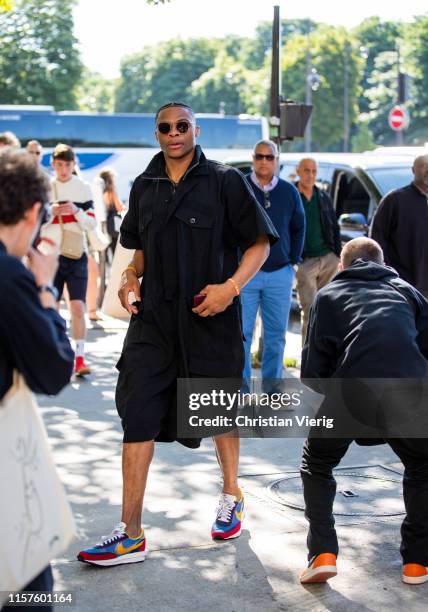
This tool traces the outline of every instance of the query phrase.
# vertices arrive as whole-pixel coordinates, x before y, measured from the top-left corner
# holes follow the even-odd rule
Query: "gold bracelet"
[[[231,282],[234,287],[237,296],[241,295],[240,294],[240,290],[238,285],[234,279],[232,278],[228,278],[227,281]]]
[[[125,274],[127,270],[131,270],[138,276],[137,270],[133,264],[129,264],[125,269],[122,274]]]

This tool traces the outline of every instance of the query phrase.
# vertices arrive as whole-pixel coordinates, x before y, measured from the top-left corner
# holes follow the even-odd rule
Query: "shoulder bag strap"
[[[57,203],[58,199],[58,194],[56,180],[53,181],[53,187],[54,199]],[[58,216],[58,220],[60,225],[61,233],[65,232],[64,231],[64,226],[61,213]]]

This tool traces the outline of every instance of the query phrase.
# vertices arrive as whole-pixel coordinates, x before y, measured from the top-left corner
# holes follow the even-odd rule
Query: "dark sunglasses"
[[[260,161],[264,159],[268,161],[274,161],[275,159],[275,155],[271,154],[261,154],[258,153],[254,154],[254,159],[258,161]]]
[[[191,124],[188,121],[182,120],[175,123],[163,122],[158,123],[157,128],[159,132],[165,135],[170,133],[174,129],[174,124],[178,133],[182,134],[187,133]]]

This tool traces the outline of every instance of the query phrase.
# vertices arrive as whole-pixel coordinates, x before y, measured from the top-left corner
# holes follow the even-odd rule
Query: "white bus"
[[[127,199],[132,182],[147,166],[149,161],[158,150],[158,145],[154,135],[154,114],[114,113],[89,113],[65,111],[56,112],[53,106],[10,106],[0,105],[0,132],[11,131],[17,135],[23,146],[31,139],[37,139],[44,147],[43,165],[49,167],[52,148],[59,142],[67,143],[75,149],[84,179],[91,182],[103,166],[110,166],[116,171],[119,195],[123,200]],[[266,118],[245,115],[227,116],[212,114],[196,114],[197,122],[201,129],[201,134],[198,140],[208,158],[221,161],[239,151],[240,155],[250,155],[254,145],[258,140],[268,137],[269,130]]]

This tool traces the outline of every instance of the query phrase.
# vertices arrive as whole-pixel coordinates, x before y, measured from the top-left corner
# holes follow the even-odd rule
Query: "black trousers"
[[[336,492],[336,483],[332,471],[339,463],[353,440],[344,439],[309,438],[304,445],[301,468],[305,505],[305,515],[310,524],[307,540],[309,561],[313,556],[326,552],[338,555],[338,541],[334,525],[333,504]],[[419,438],[407,439],[394,438],[385,440],[404,464],[403,491],[406,515],[401,527],[402,542],[400,550],[404,563],[417,563],[428,567],[428,440]]]

